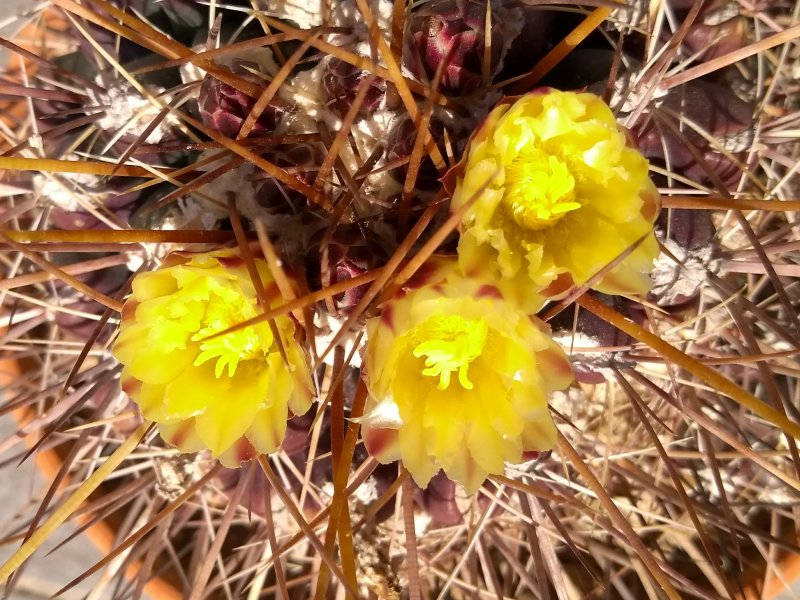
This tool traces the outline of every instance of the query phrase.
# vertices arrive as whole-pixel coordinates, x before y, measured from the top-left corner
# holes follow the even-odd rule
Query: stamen
[[[449,387],[452,373],[458,370],[458,381],[463,388],[469,390],[473,389],[473,385],[468,376],[469,364],[480,356],[485,344],[489,326],[481,319],[467,319],[457,316],[447,317],[432,317],[416,328],[413,338],[419,342],[414,348],[413,355],[418,358],[425,356],[425,368],[421,373],[426,376],[439,377],[438,389],[443,390]]]
[[[210,340],[201,342],[200,347],[201,352],[194,361],[194,366],[199,366],[209,360],[216,358],[215,377],[220,378],[227,368],[227,377],[233,377],[241,361],[245,361],[262,357],[269,352],[273,339],[270,331],[262,332],[263,340],[254,327],[247,327]],[[191,339],[195,341],[202,340],[254,316],[254,308],[240,297],[225,297],[212,291],[201,327]]]
[[[565,214],[581,207],[580,203],[575,199],[575,180],[568,167],[559,157],[547,153],[535,146],[521,152],[506,169],[506,200],[517,223],[526,228],[536,230],[547,228],[559,221]]]

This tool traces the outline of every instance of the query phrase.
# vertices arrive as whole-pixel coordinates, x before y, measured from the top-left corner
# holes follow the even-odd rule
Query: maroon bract
[[[464,523],[466,514],[470,512],[471,499],[465,495],[464,491],[448,478],[444,471],[439,471],[430,481],[425,489],[417,488],[415,499],[431,519],[433,527],[450,527]],[[487,511],[491,506],[491,500],[487,495],[478,493],[477,498],[477,511]],[[498,494],[498,488],[492,481],[487,481],[480,487],[490,494]],[[500,516],[505,510],[498,503],[492,510],[489,516],[494,517]]]
[[[453,526],[463,522],[463,516],[456,499],[456,484],[447,477],[444,471],[439,471],[430,481],[424,490],[418,488],[417,500],[437,526]]]
[[[324,60],[324,70],[322,78],[322,90],[326,106],[342,120],[355,100],[359,87],[365,79],[369,78],[369,73],[334,57],[329,57]],[[369,88],[357,114],[358,118],[364,119],[374,112],[379,106],[386,93],[386,81],[379,78],[375,78],[368,84]]]
[[[456,94],[467,94],[482,86],[483,81],[487,3],[475,0],[435,0],[425,4],[419,10],[413,11],[407,21],[406,42],[403,56],[405,65],[421,80],[432,81],[439,65],[447,59],[438,87],[441,92]],[[504,21],[496,10],[492,10],[491,47],[491,63],[488,67],[489,80],[498,71],[505,48],[515,36],[509,36]]]
[[[263,471],[255,463],[251,463],[245,468],[236,469],[222,468],[217,477],[217,483],[222,493],[229,499],[233,497],[237,487],[241,481],[242,477],[251,477],[248,487],[240,499],[240,505],[260,517],[264,517],[266,504],[266,493],[272,494],[272,489]]]
[[[309,453],[312,428],[317,412],[313,409],[301,417],[294,417],[288,421],[286,435],[280,449],[287,454],[299,473],[305,473],[310,458]],[[323,488],[333,481],[333,468],[331,462],[331,446],[330,409],[326,409],[322,419],[321,430],[308,482],[316,489],[322,489],[323,494],[332,490]],[[367,485],[372,486],[372,495],[376,501],[390,486],[397,476],[397,464],[377,465]],[[243,497],[241,503],[263,517],[264,499],[264,490],[268,487],[261,471],[257,468],[251,492]],[[242,477],[247,473],[245,469],[223,469],[218,479],[224,493],[230,496]],[[379,523],[389,517],[395,509],[393,499],[382,506],[374,516],[375,522]],[[310,517],[323,508],[310,494],[306,494],[303,508]],[[368,457],[365,449],[360,444],[354,451],[352,463],[354,469],[363,464]],[[289,482],[292,491],[299,496],[305,483],[291,475]]]
[[[287,421],[287,428],[281,448],[286,454],[291,456],[308,451],[311,435],[311,428],[317,414],[312,410],[300,416],[294,416]],[[325,419],[329,418],[326,413]]]
[[[230,138],[236,138],[242,126],[257,100],[210,75],[206,75],[200,88],[199,99],[200,114],[204,124]],[[266,133],[273,131],[280,119],[280,110],[274,103],[270,103],[261,113],[254,125],[251,134]],[[240,63],[241,69],[234,69],[244,71],[244,66],[249,63]]]

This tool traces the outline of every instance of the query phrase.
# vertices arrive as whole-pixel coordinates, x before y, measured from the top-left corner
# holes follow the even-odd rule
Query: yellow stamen
[[[423,375],[439,378],[438,389],[443,390],[449,387],[451,375],[454,371],[458,371],[458,380],[462,387],[468,391],[474,388],[468,377],[469,364],[480,355],[485,345],[488,329],[486,322],[482,319],[468,319],[458,316],[449,316],[443,317],[435,316],[428,319],[416,328],[412,336],[417,343],[413,352],[414,357],[426,357]]]
[[[533,146],[522,151],[506,169],[506,193],[505,200],[518,224],[529,229],[536,230],[543,229],[553,225],[567,213],[580,208],[581,204],[575,200],[575,180],[568,167],[558,156],[550,155],[537,147]]]
[[[259,333],[254,327],[247,327],[201,343],[200,348],[201,352],[194,361],[194,366],[199,366],[209,360],[216,358],[215,376],[220,379],[226,367],[228,377],[233,377],[240,361],[261,358],[268,354],[272,345],[273,339],[270,331],[264,327]],[[202,340],[255,316],[253,302],[248,302],[242,295],[227,293],[228,290],[221,289],[212,291],[209,297],[201,327],[192,337],[192,341]]]

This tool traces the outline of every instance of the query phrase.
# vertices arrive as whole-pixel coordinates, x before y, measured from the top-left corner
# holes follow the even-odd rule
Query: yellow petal
[[[461,452],[455,456],[447,468],[445,468],[445,473],[451,480],[459,483],[464,489],[467,494],[472,494],[476,492],[486,479],[488,472],[479,465],[465,446]]]
[[[220,397],[224,397],[230,384],[227,379],[216,378],[213,365],[206,364],[199,367],[187,368],[170,382],[165,388],[163,401],[164,405],[163,412],[171,419],[187,419],[201,414]]]
[[[279,402],[257,411],[246,434],[247,439],[251,442],[258,452],[264,454],[269,454],[277,451],[284,438],[287,426],[288,412],[286,405]]]
[[[544,408],[538,416],[526,422],[521,438],[523,451],[544,451],[552,449],[556,445],[557,435],[557,430],[547,408]]]
[[[412,476],[415,482],[419,487],[424,489],[430,480],[440,468],[432,456],[428,455],[424,443],[421,443],[424,438],[424,432],[419,423],[407,424],[398,434],[398,444],[403,464]]]
[[[161,437],[167,442],[185,453],[197,452],[204,449],[204,444],[197,434],[193,418],[175,423],[158,423],[158,429]]]
[[[164,422],[173,421],[164,413],[164,397],[166,385],[149,384],[143,383],[136,396],[141,413],[144,419],[157,422]]]
[[[152,348],[147,351],[142,350],[134,354],[133,358],[127,363],[130,375],[145,383],[156,384],[166,384],[173,380],[184,370],[191,365],[194,359],[194,353],[186,351],[170,352],[162,352],[157,348]],[[142,347],[148,347],[144,343]]]
[[[132,285],[133,297],[140,302],[143,302],[151,299],[169,295],[173,293],[177,290],[177,283],[173,277],[166,273],[159,271],[154,271],[141,274],[134,278]]]
[[[250,427],[266,399],[269,381],[268,371],[264,371],[256,376],[250,377],[238,377],[235,384],[228,387],[224,396],[215,398],[202,415],[195,417],[197,432],[200,438],[213,455],[218,456],[232,446]]]

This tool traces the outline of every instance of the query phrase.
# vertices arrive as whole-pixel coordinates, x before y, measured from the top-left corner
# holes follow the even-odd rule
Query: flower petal
[[[204,444],[214,455],[218,455],[230,448],[250,427],[266,399],[269,382],[269,374],[267,370],[255,376],[237,378],[236,384],[229,387],[222,396],[215,398],[203,413],[195,418],[197,432]]]
[[[556,444],[558,432],[547,408],[544,408],[540,414],[526,422],[521,438],[523,451],[543,451],[552,449]]]

